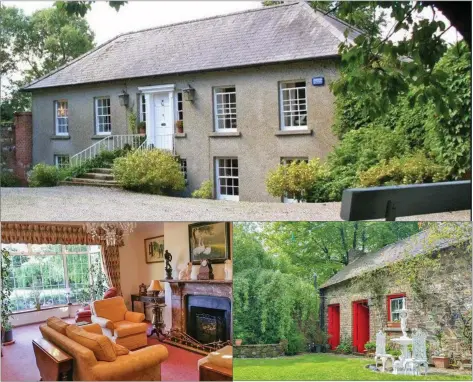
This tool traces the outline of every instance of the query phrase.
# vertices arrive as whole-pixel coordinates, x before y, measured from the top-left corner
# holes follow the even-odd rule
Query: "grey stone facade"
[[[399,327],[388,327],[387,299],[389,295],[405,293],[406,297],[406,303],[409,314],[407,325],[409,330],[408,335],[412,335],[413,330],[421,329],[428,334],[428,342],[431,349],[459,359],[471,358],[471,342],[468,346],[461,336],[462,320],[472,310],[472,261],[471,254],[463,248],[455,248],[455,250],[445,249],[434,255],[439,257],[437,266],[419,271],[415,285],[407,283],[400,284],[398,279],[395,275],[388,272],[380,273],[376,282],[379,288],[376,292],[366,287],[366,280],[363,275],[322,288],[322,303],[323,315],[325,330],[328,326],[328,306],[332,304],[340,304],[340,331],[341,337],[352,337],[352,302],[368,299],[369,311],[369,325],[370,341],[376,342],[376,333],[380,330],[384,331],[388,337],[400,337],[402,333]],[[439,347],[435,334],[439,330],[443,333],[442,348]]]
[[[176,92],[191,85],[195,90],[195,100],[183,102],[184,134],[175,135],[176,154],[187,160],[188,193],[200,187],[202,182],[209,179],[214,180],[214,169],[215,159],[221,157],[238,158],[240,201],[262,201],[281,202],[278,198],[271,197],[266,191],[265,180],[269,170],[274,169],[283,158],[300,157],[325,159],[337,141],[331,130],[334,111],[334,98],[327,85],[338,77],[339,59],[319,59],[280,64],[273,64],[236,69],[115,81],[103,83],[39,89],[33,92],[33,164],[43,162],[53,165],[54,155],[65,154],[71,156],[88,147],[104,136],[95,136],[94,109],[94,97],[110,96],[112,135],[129,134],[127,123],[129,111],[138,109],[138,87],[171,84],[175,85]],[[279,82],[292,80],[306,80],[308,106],[307,131],[285,132],[280,130]],[[237,134],[231,136],[215,133],[213,113],[213,87],[236,86]],[[54,100],[68,100],[69,124],[69,137],[55,136]],[[130,104],[128,108],[120,105],[118,95],[125,89],[130,96]],[[325,77],[325,86],[311,86],[312,77]]]

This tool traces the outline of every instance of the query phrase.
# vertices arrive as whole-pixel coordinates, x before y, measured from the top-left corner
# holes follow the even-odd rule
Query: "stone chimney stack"
[[[350,249],[348,253],[348,262],[349,264],[353,262],[366,253],[362,251],[355,249]]]

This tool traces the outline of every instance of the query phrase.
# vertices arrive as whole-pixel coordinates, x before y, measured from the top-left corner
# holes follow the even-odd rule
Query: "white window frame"
[[[95,97],[94,101],[95,113],[95,134],[98,135],[102,135],[104,136],[111,135],[112,130],[111,111],[111,98],[107,96],[103,96],[105,97]],[[110,120],[110,131],[100,131],[100,128],[99,117],[106,117],[108,116]],[[99,105],[98,104],[100,100],[108,100],[109,104],[108,106],[109,108],[109,114],[100,114],[98,113]],[[100,106],[102,108],[105,106]]]
[[[54,101],[55,123],[55,135],[60,136],[69,136],[68,115],[68,101],[66,100],[57,100],[55,101]],[[64,104],[65,104],[66,115],[64,116],[58,116],[58,113],[59,105]],[[66,131],[64,132],[60,132],[59,129],[59,124],[60,120],[66,121],[65,122]]]
[[[236,87],[232,85],[226,86],[216,87],[213,89],[214,95],[214,123],[216,132],[237,132],[237,119],[236,96]],[[228,128],[222,127],[224,128],[219,128],[219,121],[223,121],[224,125],[226,120],[234,121],[236,127]],[[233,103],[229,101],[220,103],[218,100],[219,96],[230,96],[233,94],[235,97],[235,102]],[[233,88],[233,91],[228,91],[225,89],[230,89]]]
[[[239,171],[238,169],[239,165],[237,157],[222,157],[215,159],[215,167],[216,191],[217,199],[224,200],[239,201],[239,192],[240,188],[239,181]],[[220,160],[231,160],[229,161],[237,160],[237,176],[231,175],[220,175]],[[238,183],[238,186],[231,185],[232,189],[236,187],[238,191],[238,195],[234,195],[224,194],[221,193],[221,187],[229,187],[226,183],[227,183],[227,179],[237,179]],[[223,186],[220,182],[225,178],[225,184]],[[233,169],[233,162],[230,167],[223,167],[226,168]]]
[[[146,122],[147,120],[147,112],[146,108],[147,108],[146,102],[146,98],[145,94],[140,94],[139,97],[139,121],[142,122]]]
[[[176,92],[176,97],[175,101],[176,109],[176,114],[175,119],[176,121],[181,120],[183,121],[183,114],[184,116],[183,109],[183,100],[184,102],[183,96],[183,92],[179,91],[180,92]],[[180,97],[180,101],[179,99]]]
[[[69,162],[70,156],[66,154],[54,154],[54,163],[57,168],[65,168],[69,166]],[[61,163],[63,158],[64,159],[67,158],[67,163]]]
[[[296,80],[292,81],[283,81],[279,83],[280,115],[280,129],[284,131],[297,130],[307,130],[308,128],[307,120],[308,116],[307,89],[307,81],[303,80]],[[287,114],[291,116],[291,120],[297,115],[304,115],[301,111],[305,113],[305,124],[301,125],[294,125],[286,126],[285,121],[285,115]],[[285,94],[294,91],[298,91],[303,88],[305,91],[305,98],[292,98],[289,95],[289,99],[285,101]],[[301,104],[300,100],[305,100],[305,110],[299,110],[300,104]],[[300,82],[304,82],[306,84],[303,86],[297,86],[295,85]],[[284,106],[289,106],[289,110],[284,110]],[[286,85],[289,85],[292,84],[292,87],[286,87]]]
[[[391,298],[390,301],[390,316],[389,318],[390,322],[398,321],[401,319],[395,320],[393,317],[394,313],[399,313],[401,309],[406,309],[406,297],[397,297],[395,298]],[[402,301],[402,307],[398,309],[393,309],[393,302],[396,302],[394,301],[399,302],[397,301]]]
[[[70,254],[71,256],[78,255],[88,255],[88,268],[89,283],[91,282],[90,265],[92,256],[97,254],[102,255],[100,246],[96,245],[87,245],[86,251],[73,251],[69,252],[67,249],[67,245],[58,244],[61,248],[59,252],[37,252],[33,250],[33,244],[20,244],[21,247],[26,246],[25,250],[12,251],[11,248],[19,245],[17,244],[2,244],[1,247],[9,251],[11,256],[25,256],[29,257],[42,256],[60,256],[62,260],[64,272],[64,287],[58,286],[53,288],[41,289],[46,291],[57,290],[59,296],[62,292],[65,296],[68,289],[69,291],[71,286],[69,279],[67,265],[67,259]],[[25,292],[32,287],[15,288],[15,283],[12,290],[12,294],[20,289]],[[42,301],[44,307],[57,306],[63,306],[66,304],[60,304],[52,305],[44,304],[44,295]],[[13,312],[20,312],[23,310],[13,310]],[[40,276],[43,277],[43,271]],[[83,275],[86,273],[82,272],[80,273]],[[22,301],[25,301],[24,296]]]
[[[285,158],[281,158],[281,164],[284,165],[288,165],[293,162],[296,161],[303,161],[307,162],[310,160],[306,157],[283,157]],[[296,198],[292,198],[285,196],[283,196],[282,201],[284,203],[290,204],[297,203],[302,203],[305,201],[301,201],[299,202]]]

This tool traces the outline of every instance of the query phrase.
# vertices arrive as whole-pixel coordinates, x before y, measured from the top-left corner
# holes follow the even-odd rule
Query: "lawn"
[[[471,375],[451,375],[441,374],[416,377],[412,376],[398,375],[393,375],[389,373],[376,373],[365,368],[364,366],[373,362],[373,360],[362,358],[353,358],[343,357],[332,354],[307,354],[291,357],[284,357],[272,359],[233,359],[234,371],[234,380],[471,380]]]

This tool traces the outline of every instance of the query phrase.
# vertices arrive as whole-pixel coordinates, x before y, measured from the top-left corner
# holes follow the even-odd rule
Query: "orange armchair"
[[[100,325],[104,334],[111,338],[115,342],[131,350],[146,346],[147,344],[147,333],[148,325],[142,321],[146,318],[143,313],[133,312],[127,310],[123,297],[119,296],[108,299],[95,301],[91,305],[92,314],[91,321]]]

